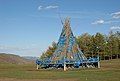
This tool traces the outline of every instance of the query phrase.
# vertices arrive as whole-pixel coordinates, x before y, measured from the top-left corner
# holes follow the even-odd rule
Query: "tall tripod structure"
[[[41,65],[44,65],[46,69],[47,68],[53,67],[58,68],[64,68],[65,71],[66,69],[66,67],[77,67],[77,68],[83,64],[86,66],[86,64],[90,63],[80,49],[76,41],[76,38],[74,36],[70,26],[70,19],[68,18],[66,18],[64,23],[63,24],[63,28],[57,44],[57,47],[55,51],[52,55],[52,56],[42,61],[41,60]],[[91,61],[91,64],[93,64],[93,61]]]
[[[87,60],[83,53],[81,51],[76,42],[76,38],[74,36],[70,26],[70,22],[69,18],[66,18],[65,21],[65,23],[64,23],[62,31],[57,44],[57,48],[53,54],[52,58],[51,56],[51,61],[52,63],[56,63],[61,62],[61,63],[66,62],[68,64],[72,62],[78,61]]]

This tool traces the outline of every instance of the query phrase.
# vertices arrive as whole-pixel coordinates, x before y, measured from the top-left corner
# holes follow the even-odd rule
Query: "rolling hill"
[[[5,63],[18,64],[29,64],[35,62],[33,60],[29,60],[24,58],[17,55],[12,54],[0,53],[0,63]]]

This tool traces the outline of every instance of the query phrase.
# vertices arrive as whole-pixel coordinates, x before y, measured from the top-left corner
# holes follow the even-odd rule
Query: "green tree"
[[[119,54],[120,56],[120,31],[118,31],[115,33],[116,39],[117,44],[116,42],[117,46],[116,44],[117,48],[116,49],[117,53],[116,51],[117,57],[117,59]]]
[[[84,53],[85,54],[87,55],[85,56],[91,56],[88,54],[91,54],[91,50],[90,52],[91,46],[91,35],[87,33],[83,34],[82,35],[77,37],[77,41],[78,45]]]
[[[109,52],[112,60],[112,56],[114,55],[118,56],[119,52],[120,53],[119,49],[120,51],[120,32],[117,32],[113,33],[112,30],[109,34],[109,41],[108,42]]]
[[[101,58],[102,57],[104,60],[106,56],[111,57],[112,60],[112,56],[115,55],[116,55],[118,59],[118,55],[120,54],[120,32],[118,32],[118,31],[114,33],[112,31],[108,34],[110,35],[104,35],[100,33],[96,33],[95,35],[91,35],[87,33],[85,33],[77,37],[76,36],[76,40],[78,44],[78,45],[83,52],[87,57],[91,56],[95,56],[99,54]],[[54,41],[51,46],[50,45],[46,51],[42,53],[41,58],[44,59],[42,58],[50,57],[54,52],[57,47],[57,45]]]
[[[95,50],[96,48],[95,52],[97,52],[94,54],[98,54],[102,57],[104,53],[104,49],[105,37],[104,35],[100,33],[96,33],[95,38],[95,42],[94,40],[95,46]]]
[[[57,48],[57,44],[54,42],[52,42],[52,46],[49,46],[47,50],[45,51],[47,52],[43,52],[41,56],[41,59],[48,58],[46,57],[51,57],[53,54],[56,48]]]

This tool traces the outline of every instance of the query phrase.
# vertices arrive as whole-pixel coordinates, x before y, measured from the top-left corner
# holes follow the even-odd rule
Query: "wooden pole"
[[[98,68],[100,68],[100,61],[98,61]]]
[[[39,65],[37,63],[37,69],[39,69]]]
[[[66,65],[64,61],[64,71],[66,71],[67,67],[66,69]]]

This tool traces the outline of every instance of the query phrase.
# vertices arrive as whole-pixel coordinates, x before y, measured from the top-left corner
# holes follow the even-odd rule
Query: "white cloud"
[[[40,6],[39,5],[38,10],[45,10],[52,9],[56,9],[60,6],[54,5],[50,5],[48,6]]]
[[[93,22],[92,24],[104,24],[106,22],[102,19],[100,19],[98,20]]]
[[[43,8],[43,6],[39,6],[38,9],[38,10],[42,10]]]
[[[120,10],[119,12],[111,13],[111,15],[113,19],[111,20],[106,20],[106,21],[102,19],[97,20],[92,23],[93,24],[97,24],[95,25],[100,24],[105,24],[118,23],[120,22],[119,20],[113,20],[116,19],[120,19]]]
[[[51,6],[46,6],[45,9],[54,9],[59,7],[57,6],[49,5]]]
[[[114,20],[106,20],[106,21],[101,19],[99,20],[97,20],[92,23],[92,24],[96,25],[101,24],[110,24],[115,23],[119,23],[120,21]]]
[[[120,26],[113,26],[109,29],[114,30],[120,30]]]
[[[111,14],[114,19],[120,19],[120,12],[116,12]]]

